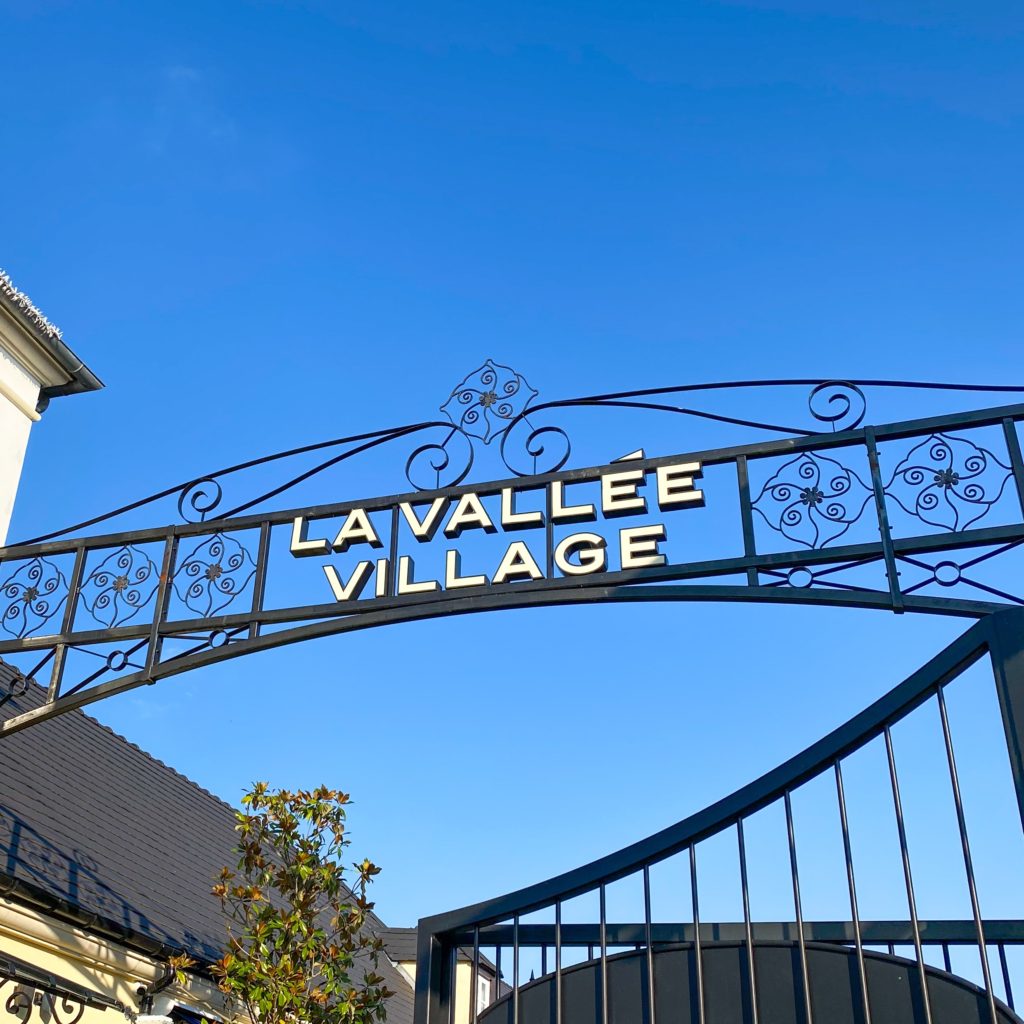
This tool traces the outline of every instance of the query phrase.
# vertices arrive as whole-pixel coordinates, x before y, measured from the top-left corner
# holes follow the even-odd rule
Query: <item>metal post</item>
[[[414,1024],[448,1024],[448,994],[451,985],[444,980],[445,967],[449,959],[445,949],[438,937],[425,930],[421,925],[417,938],[417,967],[415,985]]]
[[[1019,502],[1023,515],[1024,513],[1024,459],[1022,459],[1021,448],[1014,420],[1006,417],[1003,421],[1004,435],[1006,442]]]
[[[477,1024],[478,1012],[478,1000],[477,995],[479,972],[480,951],[479,932],[478,924],[474,929],[473,955],[471,971],[470,996],[470,1019],[473,1024]]]
[[[864,435],[870,469],[879,530],[885,563],[893,611],[901,614],[904,610],[903,599],[899,584],[899,574],[897,569],[885,499],[884,484],[882,480],[874,427],[864,427]]]
[[[987,620],[989,631],[989,646],[998,698],[1003,721],[1008,753],[1022,827],[1024,829],[1024,611],[1008,610],[991,615]]]
[[[561,901],[555,903],[555,968],[556,976],[555,981],[556,1001],[555,1024],[562,1024],[562,946],[561,923]]]
[[[606,886],[602,883],[599,889],[600,937],[600,976],[601,998],[601,1024],[609,1024],[610,1017],[609,1010],[607,963],[607,928],[606,905]]]
[[[844,846],[852,920],[855,938],[855,945],[864,1013],[865,1024],[871,1024],[871,1016],[858,905],[849,828],[841,766],[841,762],[837,760],[835,764],[835,774],[838,801]]]
[[[513,989],[512,998],[513,1012],[512,1016],[513,1024],[520,1024],[520,983],[519,974],[520,956],[519,933],[519,914],[513,917]]]
[[[699,900],[695,846],[691,845],[689,850],[691,885],[691,893],[694,933],[694,951],[697,987],[698,1013],[699,1024],[705,1024],[704,989],[700,929]]]
[[[788,838],[795,914],[802,978],[802,988],[805,1011],[805,1020],[810,1024],[813,1020],[809,975],[806,951],[795,838],[790,792],[787,790],[784,795],[784,801]]]
[[[743,818],[738,818],[737,823],[737,834],[745,934],[748,963],[748,980],[750,993],[752,1017],[752,1024],[758,1024],[759,1014],[757,999],[756,977],[751,919],[745,842],[743,824]]]
[[[257,550],[256,569],[253,584],[253,592],[251,606],[251,612],[253,619],[250,624],[248,634],[248,639],[256,639],[260,633],[260,625],[256,618],[263,610],[263,605],[269,557],[269,549],[271,530],[271,525],[268,520],[261,524]]]
[[[166,616],[171,594],[178,540],[175,534],[172,532],[167,535],[153,616],[145,667],[146,676],[152,681],[152,673],[158,665],[163,641],[159,630]]]
[[[968,834],[959,783],[943,688],[940,686],[937,691],[938,705],[960,836],[966,876],[975,924],[984,983],[992,1024],[999,1024],[994,1000],[990,967],[974,873]]]
[[[750,494],[747,457],[743,454],[736,457],[736,467],[740,505],[740,512],[744,546],[744,554],[748,559],[756,556],[756,540],[754,527]],[[754,568],[747,568],[747,584],[756,587],[759,583],[758,571]]]
[[[647,989],[649,1008],[649,1024],[656,1024],[654,964],[654,958],[652,940],[652,919],[650,873],[649,865],[645,864],[643,870],[645,921],[646,963],[647,969]]]
[[[890,728],[886,726],[884,736],[894,805],[898,830],[912,932],[925,1013],[926,1024],[932,1024],[931,1008],[917,912],[916,904],[902,804]]]
[[[84,571],[86,551],[84,543],[76,550],[74,563],[68,586],[68,593],[62,621],[61,635],[65,636],[72,631],[79,592]],[[63,641],[56,647],[47,698],[50,703],[59,697],[65,665],[67,646]]]

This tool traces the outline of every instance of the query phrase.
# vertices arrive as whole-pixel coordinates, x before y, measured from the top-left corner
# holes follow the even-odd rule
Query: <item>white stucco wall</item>
[[[0,344],[0,546],[5,544],[31,426],[39,417],[35,410],[41,384]]]

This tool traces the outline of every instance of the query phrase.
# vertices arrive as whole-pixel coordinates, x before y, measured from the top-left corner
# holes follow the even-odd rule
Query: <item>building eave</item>
[[[35,306],[25,293],[19,290],[6,272],[0,269],[0,308],[19,330],[26,343],[37,350],[29,368],[38,373],[40,363],[48,365],[50,372],[39,374],[42,378],[39,399],[41,410],[54,397],[100,390],[104,385],[96,375],[74,352],[64,341],[61,331]]]

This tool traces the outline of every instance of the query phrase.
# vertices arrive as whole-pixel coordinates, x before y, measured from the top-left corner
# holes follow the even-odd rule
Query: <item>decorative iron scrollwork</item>
[[[862,422],[866,414],[866,397],[860,387],[848,381],[825,381],[814,387],[808,398],[808,407],[812,415],[816,420],[830,424],[833,431],[856,429]]]
[[[406,462],[406,476],[412,486],[422,490],[458,485],[468,474],[474,462],[473,440],[478,439],[487,445],[499,438],[502,461],[511,472],[520,476],[556,470],[566,463],[571,449],[567,435],[561,428],[552,426],[534,426],[527,417],[528,408],[538,393],[523,376],[511,368],[489,359],[462,381],[441,408],[454,427],[442,441],[424,444],[415,449]],[[451,448],[457,436],[463,448],[460,458]],[[512,454],[515,447],[521,447],[529,461],[524,466],[521,455]]]
[[[484,364],[468,376],[454,389],[450,398],[440,409],[458,429],[469,436],[479,438],[488,444],[506,431],[511,424],[523,414],[538,392],[530,386],[522,375],[508,367],[488,359]]]
[[[183,519],[188,523],[204,522],[207,515],[218,507],[222,499],[223,491],[217,480],[211,477],[205,477],[187,484],[181,491],[178,501],[178,510]]]
[[[196,615],[209,616],[218,613],[230,604],[246,589],[256,572],[256,563],[247,549],[231,534],[216,533],[201,543],[182,563],[175,576],[174,588],[180,599]]]
[[[764,486],[752,505],[770,527],[795,542],[811,548],[821,548],[842,536],[859,519],[872,496],[872,491],[855,472],[833,459],[819,454],[804,453],[783,464]]]
[[[89,575],[81,587],[81,601],[95,620],[108,628],[112,628],[128,621],[150,602],[158,587],[158,568],[146,552],[130,544],[110,553]]]
[[[15,674],[10,677],[5,686],[0,687],[0,707],[17,698],[25,694],[29,687],[29,681],[27,677],[15,669]]]
[[[0,990],[9,985],[13,986],[3,1003],[7,1013],[17,1018],[23,1024],[28,1024],[37,1008],[41,1007],[44,1003],[49,1011],[48,1015],[40,1014],[41,1019],[48,1019],[54,1024],[78,1024],[84,1013],[86,1003],[76,999],[66,992],[52,992],[0,975]]]
[[[472,440],[456,428],[452,428],[441,443],[431,442],[417,447],[407,459],[405,470],[407,481],[418,490],[428,490],[448,486],[455,486],[464,480],[472,468],[474,457]],[[451,445],[457,436],[462,449],[461,456],[453,456]]]
[[[989,450],[959,436],[934,433],[915,445],[898,464],[884,492],[905,511],[925,523],[953,532],[966,529],[985,516],[1000,498],[1013,471]]]
[[[67,597],[68,584],[58,565],[43,556],[38,556],[24,563],[0,585],[0,600],[4,601],[0,615],[0,625],[7,634],[19,639],[37,632],[63,605]]]
[[[555,472],[565,465],[571,455],[571,443],[565,431],[555,426],[533,427],[523,415],[511,425],[502,438],[500,452],[505,466],[517,476],[526,476],[538,473]],[[526,464],[519,462],[520,456],[512,456],[509,442],[520,437],[522,431],[517,428],[524,424],[530,430],[521,440],[519,446],[531,461]]]

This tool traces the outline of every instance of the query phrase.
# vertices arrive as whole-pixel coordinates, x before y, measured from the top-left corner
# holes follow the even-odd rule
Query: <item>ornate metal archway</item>
[[[818,604],[973,617],[1024,604],[1024,599],[989,572],[1024,542],[1024,467],[1016,425],[1024,416],[1020,403],[866,427],[867,393],[895,389],[1013,397],[1024,387],[880,380],[822,381],[803,379],[684,385],[541,402],[522,374],[489,360],[459,384],[441,408],[446,417],[326,441],[230,466],[67,528],[0,549],[0,657],[17,660],[25,678],[44,678],[48,694],[43,706],[0,723],[0,736],[117,693],[222,660],[303,640],[405,621],[491,610],[597,602],[730,601]],[[568,469],[572,449],[566,429],[552,422],[555,413],[581,409],[636,410],[693,418],[775,435],[755,443],[652,456],[640,451],[602,465]],[[286,492],[358,456],[406,445],[405,477],[413,489],[382,497],[276,509]],[[668,518],[729,513],[736,523],[734,552],[710,559],[668,552]],[[749,419],[704,407],[712,399],[745,389],[789,396],[796,388],[806,393],[810,419],[805,427]],[[278,569],[292,557],[313,558],[324,568],[313,600],[272,598]],[[501,557],[466,570],[461,549],[475,538],[495,535],[510,542]],[[179,522],[116,532],[94,532],[170,502]],[[496,454],[505,474],[482,484],[466,482],[481,453]],[[430,551],[445,562],[430,578],[418,578],[410,551]],[[225,489],[258,472],[257,493],[226,500]],[[301,472],[289,471],[297,459],[327,456]],[[285,475],[267,486],[268,471]]]
[[[36,707],[0,722],[0,738],[74,708],[201,666],[272,647],[379,625],[488,610],[600,602],[734,601],[815,604],[957,616],[977,620],[956,642],[844,726],[752,784],[657,834],[581,868],[511,894],[420,921],[416,1024],[452,1024],[459,998],[458,949],[469,951],[472,1024],[701,1024],[711,1021],[821,1023],[1017,1021],[1007,952],[1024,946],[1024,921],[985,916],[980,905],[945,693],[972,664],[990,657],[1017,807],[1001,809],[1024,825],[1024,606],[1015,559],[1024,544],[1024,468],[1018,431],[1024,404],[1004,404],[1024,388],[883,380],[776,380],[683,385],[543,402],[522,375],[490,360],[458,385],[441,408],[446,417],[326,441],[230,466],[73,526],[0,549],[0,656],[24,665],[0,704],[45,672],[46,696]],[[937,709],[971,909],[968,920],[927,920],[918,915],[892,728],[925,707]],[[843,765],[870,744],[884,743],[907,903],[886,919],[862,920],[844,791]],[[554,414],[582,409],[647,411],[759,432],[760,441],[649,456],[642,449],[603,464],[572,468],[569,436]],[[802,912],[798,847],[791,797],[825,773],[835,784],[850,908],[848,920],[808,921]],[[792,921],[758,921],[750,911],[745,825],[761,808],[783,808],[794,909]],[[401,449],[409,490],[381,497],[278,509],[283,494],[362,454]],[[736,836],[743,920],[708,923],[700,918],[699,844],[725,832]],[[885,390],[1002,396],[1003,405],[865,426],[869,393]],[[736,416],[711,401],[743,390],[808,395],[809,423],[797,427]],[[691,919],[662,921],[651,912],[651,869],[681,856],[691,893]],[[714,556],[672,543],[693,516],[713,516],[732,526],[732,549]],[[606,889],[629,875],[642,882],[641,912],[625,922],[608,919]],[[318,593],[302,601],[276,583],[298,557],[322,568]],[[597,896],[599,911],[590,923],[562,922],[563,905],[585,892]],[[155,513],[161,501],[176,506],[179,522],[117,530],[126,518]],[[976,983],[954,973],[950,950],[975,947],[982,971]],[[483,948],[489,950],[499,981],[486,1000],[475,996]],[[486,483],[470,483],[470,474],[487,454],[504,466]],[[532,951],[540,956],[534,978],[524,978],[520,959]],[[433,554],[434,569],[417,570],[410,552]],[[567,966],[565,951],[575,951],[583,961]],[[487,554],[487,538],[508,546]],[[320,460],[295,472],[298,459]]]

